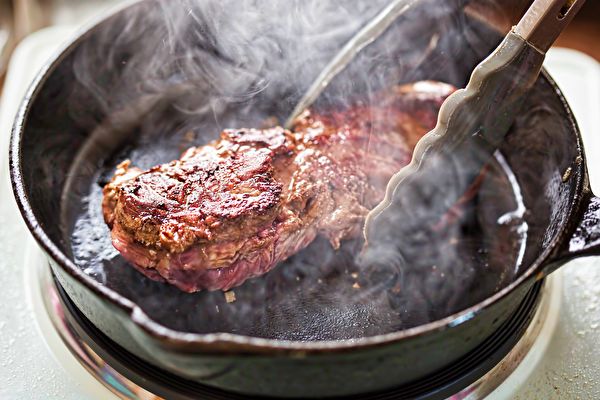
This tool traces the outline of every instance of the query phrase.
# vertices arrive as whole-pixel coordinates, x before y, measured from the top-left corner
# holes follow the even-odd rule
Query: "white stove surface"
[[[24,266],[31,264],[30,259],[40,257],[40,253],[22,221],[13,198],[7,171],[7,146],[15,113],[27,87],[41,66],[73,32],[74,28],[54,27],[34,34],[23,42],[14,55],[0,104],[0,255],[0,270],[3,276],[3,287],[0,294],[0,399],[111,399],[115,396],[92,378],[70,353],[47,320],[35,311],[35,291],[29,290],[35,284]],[[493,399],[600,399],[600,258],[587,258],[570,263],[558,272],[562,282],[559,297],[553,303],[556,328],[543,331],[536,351],[530,352],[521,366],[489,397]],[[600,189],[600,138],[597,130],[600,124],[600,65],[588,57],[573,51],[556,49],[549,55],[546,66],[564,91],[573,108],[582,130],[589,163],[592,187]]]

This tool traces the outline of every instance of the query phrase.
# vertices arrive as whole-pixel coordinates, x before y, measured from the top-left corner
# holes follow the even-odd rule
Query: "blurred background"
[[[0,90],[2,87],[4,76],[12,52],[18,42],[31,33],[47,26],[61,24],[76,25],[112,6],[126,0],[0,0]],[[600,0],[589,0],[574,22],[558,41],[558,46],[576,49],[590,55],[600,61],[600,46],[597,39],[600,35]],[[513,9],[515,14],[521,13],[523,0],[506,0],[507,10]],[[519,15],[514,15],[514,21],[518,20]]]

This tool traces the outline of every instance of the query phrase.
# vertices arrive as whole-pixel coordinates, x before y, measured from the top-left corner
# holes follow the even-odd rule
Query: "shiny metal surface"
[[[38,281],[44,307],[54,326],[64,343],[79,362],[95,379],[101,383],[117,397],[121,399],[143,400],[160,399],[143,388],[138,386],[115,370],[87,345],[68,322],[65,316],[65,311],[59,299],[58,293],[48,265],[41,258],[38,266],[34,268],[34,279]]]
[[[585,0],[571,1],[567,8],[564,0],[536,0],[495,51],[474,69],[467,87],[448,97],[441,108],[437,126],[417,142],[411,162],[394,175],[388,185],[385,199],[369,213],[365,222],[364,233],[366,241],[378,242],[373,233],[381,230],[380,224],[390,219],[388,209],[393,209],[395,198],[402,197],[399,193],[410,190],[415,185],[422,187],[430,182],[420,176],[427,176],[427,169],[436,168],[426,162],[443,147],[442,154],[450,149],[453,158],[459,154],[468,154],[469,160],[460,159],[463,167],[478,171],[490,158],[485,154],[496,150],[504,140],[516,115],[521,108],[526,95],[532,88],[540,74],[546,53],[554,42],[581,8]],[[445,169],[448,161],[443,161],[441,169]],[[463,142],[470,150],[463,150]],[[410,187],[406,181],[414,180]],[[441,175],[440,171],[433,174]]]
[[[515,29],[514,31],[539,50],[545,53],[575,16],[584,4],[586,0],[536,0]]]
[[[413,7],[420,0],[394,0],[378,14],[353,37],[350,40],[331,61],[320,74],[296,106],[285,123],[285,127],[289,129],[298,116],[312,104],[327,87],[337,74],[341,72],[354,58],[360,51],[373,42],[386,31],[389,26]],[[437,39],[432,41],[433,48]]]
[[[121,399],[143,400],[160,398],[142,387],[137,385],[114,369],[86,344],[66,319],[63,307],[59,300],[57,289],[49,267],[43,258],[39,258],[36,265],[31,265],[34,279],[38,284],[45,310],[64,343],[85,369],[116,396]],[[528,354],[546,323],[550,312],[552,299],[557,301],[561,285],[559,279],[554,276],[548,279],[543,289],[541,302],[530,325],[519,342],[500,363],[483,377],[469,387],[449,398],[451,400],[476,400],[485,398],[502,384],[515,370]]]
[[[473,400],[485,398],[489,400],[511,398],[499,392],[495,392],[503,385],[511,386],[509,380],[517,369],[527,357],[533,358],[526,367],[535,368],[539,358],[543,356],[547,342],[546,338],[552,335],[557,321],[560,303],[560,293],[562,289],[562,277],[558,273],[547,278],[543,289],[541,302],[532,321],[523,336],[517,344],[498,365],[479,380],[459,394],[450,398],[452,400]]]

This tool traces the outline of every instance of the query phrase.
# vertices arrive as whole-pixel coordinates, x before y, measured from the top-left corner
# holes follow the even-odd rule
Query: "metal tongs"
[[[541,71],[546,52],[584,4],[585,0],[535,0],[518,25],[514,27],[495,51],[475,68],[466,88],[456,92],[445,101],[440,110],[437,126],[420,140],[415,149],[411,163],[401,170],[390,180],[384,201],[370,212],[365,223],[364,232],[368,247],[376,243],[378,247],[392,243],[403,220],[402,213],[418,204],[427,203],[428,215],[439,217],[449,210],[458,199],[469,187],[503,141],[523,103],[525,96],[535,83]],[[449,192],[436,188],[444,181],[455,180],[458,175],[463,178],[451,183],[456,187]],[[456,175],[456,168],[462,171]]]
[[[387,253],[397,257],[399,249],[390,248],[401,246],[398,242],[400,231],[411,233],[415,227],[407,226],[406,221],[434,222],[448,211],[469,188],[505,138],[526,95],[538,78],[547,51],[584,4],[585,0],[535,0],[517,26],[513,28],[494,52],[476,67],[466,88],[456,92],[445,101],[440,111],[437,126],[420,140],[415,149],[411,163],[393,176],[388,185],[385,199],[369,213],[365,223],[364,235],[368,245],[365,257],[372,255],[378,258]],[[378,38],[392,23],[412,9],[420,0],[394,0],[349,41],[326,67],[298,104],[286,122],[286,127],[291,127],[296,117],[315,101],[337,74],[345,68],[360,51]],[[416,217],[406,215],[416,210],[422,215]]]

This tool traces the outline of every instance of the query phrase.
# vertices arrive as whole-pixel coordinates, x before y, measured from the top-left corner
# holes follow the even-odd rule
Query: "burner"
[[[82,365],[97,379],[119,397],[125,399],[144,399],[158,397],[172,399],[222,399],[239,400],[255,398],[224,391],[181,378],[151,365],[125,350],[102,333],[79,311],[53,277],[47,264],[39,263],[37,268],[46,310],[64,342]],[[465,399],[477,399],[485,397],[497,388],[521,362],[537,337],[548,309],[548,301],[541,301],[551,296],[543,296],[549,285],[539,281],[530,291],[508,321],[480,346],[445,370],[415,382],[384,392],[344,398],[349,399]]]

